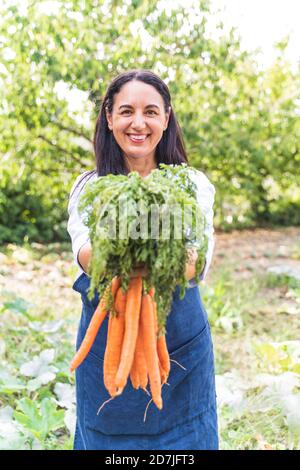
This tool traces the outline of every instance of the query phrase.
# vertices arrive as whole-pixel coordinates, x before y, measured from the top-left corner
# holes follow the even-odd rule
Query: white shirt
[[[78,261],[78,254],[80,249],[85,243],[89,241],[89,229],[83,222],[78,212],[78,207],[79,195],[82,194],[84,185],[89,181],[93,181],[98,178],[96,173],[90,177],[84,178],[82,177],[89,172],[85,172],[77,177],[71,189],[68,207],[69,216],[67,229],[71,239],[73,253],[75,262],[78,267],[77,278],[84,272]],[[197,185],[197,200],[206,220],[206,224],[205,233],[208,237],[208,247],[205,259],[205,266],[198,280],[204,280],[207,274],[211,261],[215,242],[214,239],[213,214],[214,216],[213,208],[215,192],[215,188],[203,172],[198,170],[190,172],[191,178]],[[196,279],[191,279],[188,284],[189,287],[195,287],[198,283]],[[76,189],[76,187],[81,178],[83,179]]]

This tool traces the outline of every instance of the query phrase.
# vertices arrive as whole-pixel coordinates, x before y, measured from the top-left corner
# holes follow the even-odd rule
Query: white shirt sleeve
[[[85,243],[89,241],[89,231],[88,227],[84,224],[79,214],[78,209],[79,196],[82,194],[83,188],[86,182],[91,180],[94,176],[94,175],[90,178],[83,178],[86,173],[79,175],[75,181],[71,190],[69,199],[68,208],[69,220],[68,218],[67,230],[71,238],[72,250],[74,256],[74,260],[78,267],[78,272],[77,276],[84,272],[78,260],[78,253],[80,249]],[[79,184],[82,177],[83,179]]]
[[[203,270],[199,277],[200,281],[205,279],[211,263],[215,243],[214,234],[213,220],[214,214],[213,208],[215,195],[215,188],[214,186],[203,172],[196,170],[195,172],[193,171],[191,175],[191,179],[196,183],[197,187],[197,200],[199,205],[206,220],[205,234],[208,236],[208,246],[206,255],[205,260],[205,265]],[[189,286],[193,287],[197,285],[197,279],[193,279],[189,281]]]

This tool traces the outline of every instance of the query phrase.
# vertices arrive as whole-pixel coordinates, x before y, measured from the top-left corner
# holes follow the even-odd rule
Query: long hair
[[[126,175],[129,171],[126,167],[125,160],[122,150],[118,144],[108,126],[106,115],[106,109],[112,114],[114,95],[120,91],[123,85],[133,80],[143,82],[152,86],[156,89],[163,99],[165,112],[170,112],[168,126],[164,132],[155,150],[155,156],[157,167],[159,163],[172,164],[177,164],[188,163],[182,132],[171,105],[171,98],[169,90],[166,84],[156,74],[149,70],[141,69],[137,69],[124,72],[115,77],[109,85],[106,92],[96,121],[93,142],[96,164],[96,169],[85,174],[79,183],[87,176],[97,173],[98,176],[104,176],[110,174],[122,174]]]

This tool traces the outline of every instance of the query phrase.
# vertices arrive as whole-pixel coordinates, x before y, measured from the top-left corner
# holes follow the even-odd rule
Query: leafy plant
[[[34,401],[27,398],[23,398],[18,401],[17,408],[20,411],[14,411],[14,418],[35,436],[40,442],[44,441],[51,431],[64,427],[64,417],[65,413],[64,410],[57,410],[56,404],[50,398],[44,398],[39,405]]]
[[[20,314],[23,315],[30,320],[34,319],[33,318],[31,314],[30,316],[29,310],[33,305],[34,304],[28,302],[24,299],[20,297],[17,297],[15,294],[11,293],[5,292],[1,294],[3,294],[7,297],[11,297],[11,299],[3,302],[2,306],[0,306],[0,313],[5,311],[8,310],[14,313]]]
[[[282,287],[288,287],[294,289],[299,288],[300,285],[300,281],[291,275],[284,273],[279,274],[270,272],[266,274],[265,279],[262,279],[263,284],[267,287],[269,288]]]
[[[39,355],[34,357],[31,361],[23,364],[20,369],[20,373],[25,376],[34,377],[34,379],[30,380],[27,385],[29,390],[35,390],[51,381],[55,379],[58,369],[54,366],[49,364],[54,360],[55,351],[53,350],[46,350],[42,351]]]
[[[41,448],[41,446],[37,439],[33,437],[31,433],[25,430],[23,426],[13,419],[13,409],[9,406],[4,406],[0,411],[0,450],[21,450],[34,449],[36,450]]]
[[[197,201],[196,185],[190,177],[190,172],[196,171],[186,165],[160,165],[160,168],[154,170],[144,179],[136,172],[131,172],[128,176],[120,175],[107,175],[87,184],[79,202],[79,211],[82,215],[85,223],[89,228],[89,233],[92,246],[92,255],[89,271],[91,278],[89,297],[93,299],[95,288],[101,297],[106,287],[105,280],[110,280],[115,276],[121,276],[124,290],[128,288],[130,272],[140,263],[145,264],[149,271],[145,281],[155,288],[158,310],[158,318],[160,325],[164,327],[167,315],[170,311],[173,292],[178,284],[180,288],[180,296],[183,297],[187,283],[185,276],[185,268],[188,257],[187,247],[194,247],[198,256],[195,268],[195,277],[199,276],[203,268],[207,247],[207,236],[205,232],[206,220]],[[153,223],[153,210],[155,210],[155,219],[159,224]],[[166,230],[166,220],[169,225]]]
[[[208,32],[212,12],[208,1],[200,0],[192,6],[172,4],[172,9],[156,0],[133,2],[107,0],[107,15],[101,7],[95,10],[92,2],[87,2],[79,13],[77,1],[73,0],[51,6],[51,15],[44,14],[42,2],[30,2],[25,9],[21,3],[4,2],[1,12],[0,47],[2,60],[0,129],[3,136],[0,143],[0,243],[10,242],[68,240],[66,222],[68,193],[75,175],[94,166],[92,151],[92,135],[99,107],[106,88],[114,76],[120,72],[136,68],[150,69],[159,74],[168,85],[172,98],[172,104],[182,128],[191,165],[208,173],[218,188],[216,196],[216,224],[225,229],[274,223],[285,225],[299,223],[299,70],[293,70],[287,59],[288,40],[277,46],[277,58],[267,70],[258,70],[255,55],[245,50],[235,30],[228,32],[221,21],[218,25],[219,34],[213,37]],[[99,42],[93,37],[102,24]],[[73,30],[80,30],[82,34],[75,38]],[[141,37],[148,37],[147,47]],[[183,17],[188,27],[182,28]]]
[[[231,294],[234,281],[231,278],[230,271],[224,271],[212,285],[200,285],[200,288],[204,303],[209,314],[209,320],[213,327],[214,327],[229,333],[242,329],[243,323],[241,307],[236,296],[235,299]]]

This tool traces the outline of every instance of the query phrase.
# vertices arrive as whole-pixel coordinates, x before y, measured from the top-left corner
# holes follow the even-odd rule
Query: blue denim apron
[[[167,333],[166,338],[170,357],[182,365],[186,370],[172,361],[168,381],[169,385],[165,384],[162,389],[163,409],[159,411],[152,401],[148,409],[144,423],[144,413],[150,398],[143,390],[136,390],[132,387],[130,378],[122,394],[107,403],[97,416],[98,410],[102,403],[110,398],[103,382],[103,361],[107,337],[108,317],[104,320],[93,345],[86,359],[76,370],[76,391],[77,413],[74,447],[75,450],[197,450],[218,449],[218,434],[213,347],[210,328],[206,311],[202,303],[198,286],[187,289],[184,299],[179,300],[179,287],[177,286],[173,294],[173,301],[166,325]],[[97,293],[91,302],[86,295],[91,279],[83,272],[73,285],[73,289],[81,294],[83,308],[77,338],[76,350],[80,346],[91,318],[99,302]]]

